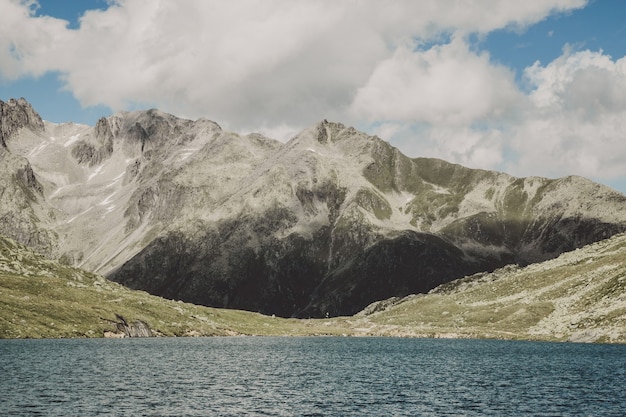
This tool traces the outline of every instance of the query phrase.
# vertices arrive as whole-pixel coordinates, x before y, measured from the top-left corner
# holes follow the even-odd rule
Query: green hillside
[[[121,335],[115,324],[123,317],[130,323],[139,320],[146,323],[157,336],[291,335],[326,335],[526,339],[626,343],[626,235],[621,235],[562,255],[556,259],[522,268],[510,266],[489,274],[478,274],[441,286],[427,294],[387,300],[372,304],[356,316],[327,319],[282,319],[249,312],[210,308],[159,298],[144,292],[131,290],[96,275],[49,260],[8,239],[0,238],[0,338],[85,337],[100,337]]]
[[[140,320],[148,324],[156,335],[169,336],[216,336],[245,334],[250,335],[282,335],[315,334],[322,331],[326,334],[336,334],[340,331],[330,326],[317,327],[308,321],[274,318],[244,311],[214,309],[160,298],[141,291],[131,290],[96,275],[51,261],[8,239],[0,237],[0,338],[102,337],[116,332],[117,315],[124,317],[128,322]]]
[[[368,310],[384,310],[370,315],[362,313],[360,325],[369,334],[408,336],[480,337],[514,339],[535,339],[626,343],[626,235],[619,235],[575,251],[563,254],[559,258],[523,268],[509,266],[489,274],[478,274],[440,286],[427,295],[410,296],[395,302],[389,299],[387,309],[382,305],[371,305]]]

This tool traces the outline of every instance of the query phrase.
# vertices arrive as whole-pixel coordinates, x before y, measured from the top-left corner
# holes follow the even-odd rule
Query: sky
[[[587,177],[626,193],[626,1],[620,0],[335,0],[85,0],[0,0],[0,101],[24,96],[47,121],[58,123],[69,121],[94,125],[99,118],[119,111],[154,108],[191,119],[205,117],[236,133],[258,132],[283,141],[323,119],[338,121],[388,141],[410,157],[437,157],[469,167],[503,171],[516,176],[542,176],[552,178],[574,175]]]

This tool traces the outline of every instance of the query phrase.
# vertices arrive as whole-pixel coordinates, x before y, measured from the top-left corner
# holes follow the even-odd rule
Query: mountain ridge
[[[21,125],[7,140],[4,161],[17,157],[27,161],[41,190],[41,197],[20,200],[19,204],[2,204],[0,215],[7,220],[20,214],[22,205],[31,210],[34,221],[21,220],[25,229],[47,235],[46,250],[65,262],[107,275],[110,279],[166,297],[221,307],[240,308],[285,316],[313,316],[352,314],[375,300],[429,290],[452,279],[514,263],[524,265],[553,258],[560,254],[626,230],[625,196],[608,188],[576,176],[553,180],[538,177],[516,178],[504,173],[470,169],[436,159],[408,157],[379,138],[335,122],[321,121],[284,143],[255,134],[241,135],[223,130],[218,124],[202,118],[193,122],[154,110],[123,112],[99,120],[95,127],[43,122],[43,131]],[[5,174],[4,193],[23,189],[15,177]],[[3,234],[25,238],[4,224]],[[25,190],[35,190],[27,180]]]

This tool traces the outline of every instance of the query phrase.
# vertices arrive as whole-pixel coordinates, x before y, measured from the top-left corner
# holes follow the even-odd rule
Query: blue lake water
[[[503,416],[626,416],[626,346],[493,341],[374,338],[292,338],[233,337],[229,338],[190,338],[58,340],[0,340],[0,415],[87,416],[91,415],[172,416]]]

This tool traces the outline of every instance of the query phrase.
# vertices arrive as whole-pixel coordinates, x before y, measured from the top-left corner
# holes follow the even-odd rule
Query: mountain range
[[[355,314],[374,301],[427,291],[458,278],[515,264],[522,266],[544,261],[626,230],[625,195],[581,177],[550,179],[536,177],[518,178],[502,173],[468,168],[433,158],[409,158],[381,139],[335,122],[321,121],[284,143],[256,134],[242,135],[223,130],[217,123],[206,119],[188,120],[155,110],[123,112],[99,120],[94,126],[46,123],[25,99],[0,102],[0,233],[28,246],[47,257],[103,275],[126,286],[168,298],[210,306],[243,309],[281,316],[314,317]]]

